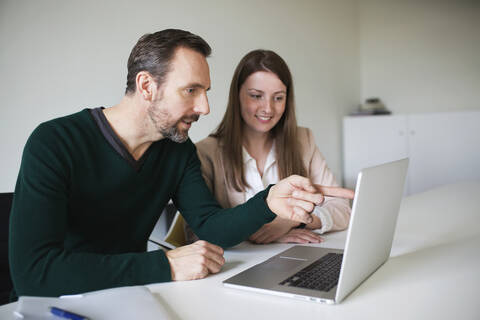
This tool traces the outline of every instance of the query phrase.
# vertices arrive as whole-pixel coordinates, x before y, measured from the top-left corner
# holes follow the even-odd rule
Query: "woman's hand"
[[[323,238],[318,234],[308,229],[292,229],[286,234],[278,239],[277,242],[286,243],[319,243],[323,241]]]
[[[277,217],[271,222],[263,226],[248,239],[251,241],[260,244],[264,244],[274,242],[281,242],[288,243],[286,242],[301,243],[318,243],[324,240],[319,235],[311,231],[303,229],[293,229],[299,224],[290,220]]]
[[[264,225],[255,233],[249,238],[250,241],[261,244],[270,243],[275,241],[289,232],[295,226],[299,225],[299,223],[288,219],[284,219],[277,216],[273,221]]]

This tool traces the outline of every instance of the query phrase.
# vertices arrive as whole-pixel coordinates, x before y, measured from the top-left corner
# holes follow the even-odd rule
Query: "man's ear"
[[[151,75],[151,74],[145,71],[141,71],[137,73],[136,78],[136,86],[138,94],[145,100],[151,102],[153,99],[156,89],[157,89],[156,82]]]

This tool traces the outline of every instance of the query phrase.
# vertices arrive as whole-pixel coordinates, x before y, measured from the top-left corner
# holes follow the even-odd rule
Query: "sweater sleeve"
[[[9,258],[12,278],[17,295],[55,296],[78,293],[120,286],[137,285],[171,280],[169,263],[163,251],[106,254],[93,249],[89,252],[80,252],[66,249],[64,245],[67,231],[74,232],[69,224],[69,173],[71,169],[68,155],[62,149],[53,129],[42,125],[32,133],[25,147],[16,187],[12,210],[9,237]],[[82,235],[87,239],[89,235]]]
[[[273,220],[276,216],[268,207],[265,200],[269,190],[269,188],[259,193],[243,204],[233,208],[227,209],[223,209],[215,199],[206,184],[202,176],[199,159],[194,147],[187,164],[182,179],[176,190],[173,200],[176,206],[182,214],[189,225],[200,239],[205,240],[223,247],[231,247],[245,240],[262,226],[267,223]]]

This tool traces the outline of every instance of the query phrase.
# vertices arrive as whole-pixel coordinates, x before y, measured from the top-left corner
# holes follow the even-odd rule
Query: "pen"
[[[88,318],[84,316],[71,312],[66,310],[51,306],[50,309],[50,311],[53,315],[67,319],[78,320],[88,320]]]

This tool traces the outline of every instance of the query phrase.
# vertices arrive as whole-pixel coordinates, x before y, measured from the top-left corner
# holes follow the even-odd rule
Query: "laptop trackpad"
[[[226,280],[224,283],[261,288],[271,288],[278,285],[282,281],[292,274],[293,270],[302,266],[306,261],[294,259],[288,259],[276,257],[244,271]]]
[[[297,259],[281,258],[279,257],[275,259],[272,259],[268,262],[262,265],[262,268],[274,271],[280,272],[284,272],[289,271],[305,263],[305,261],[303,260]]]

